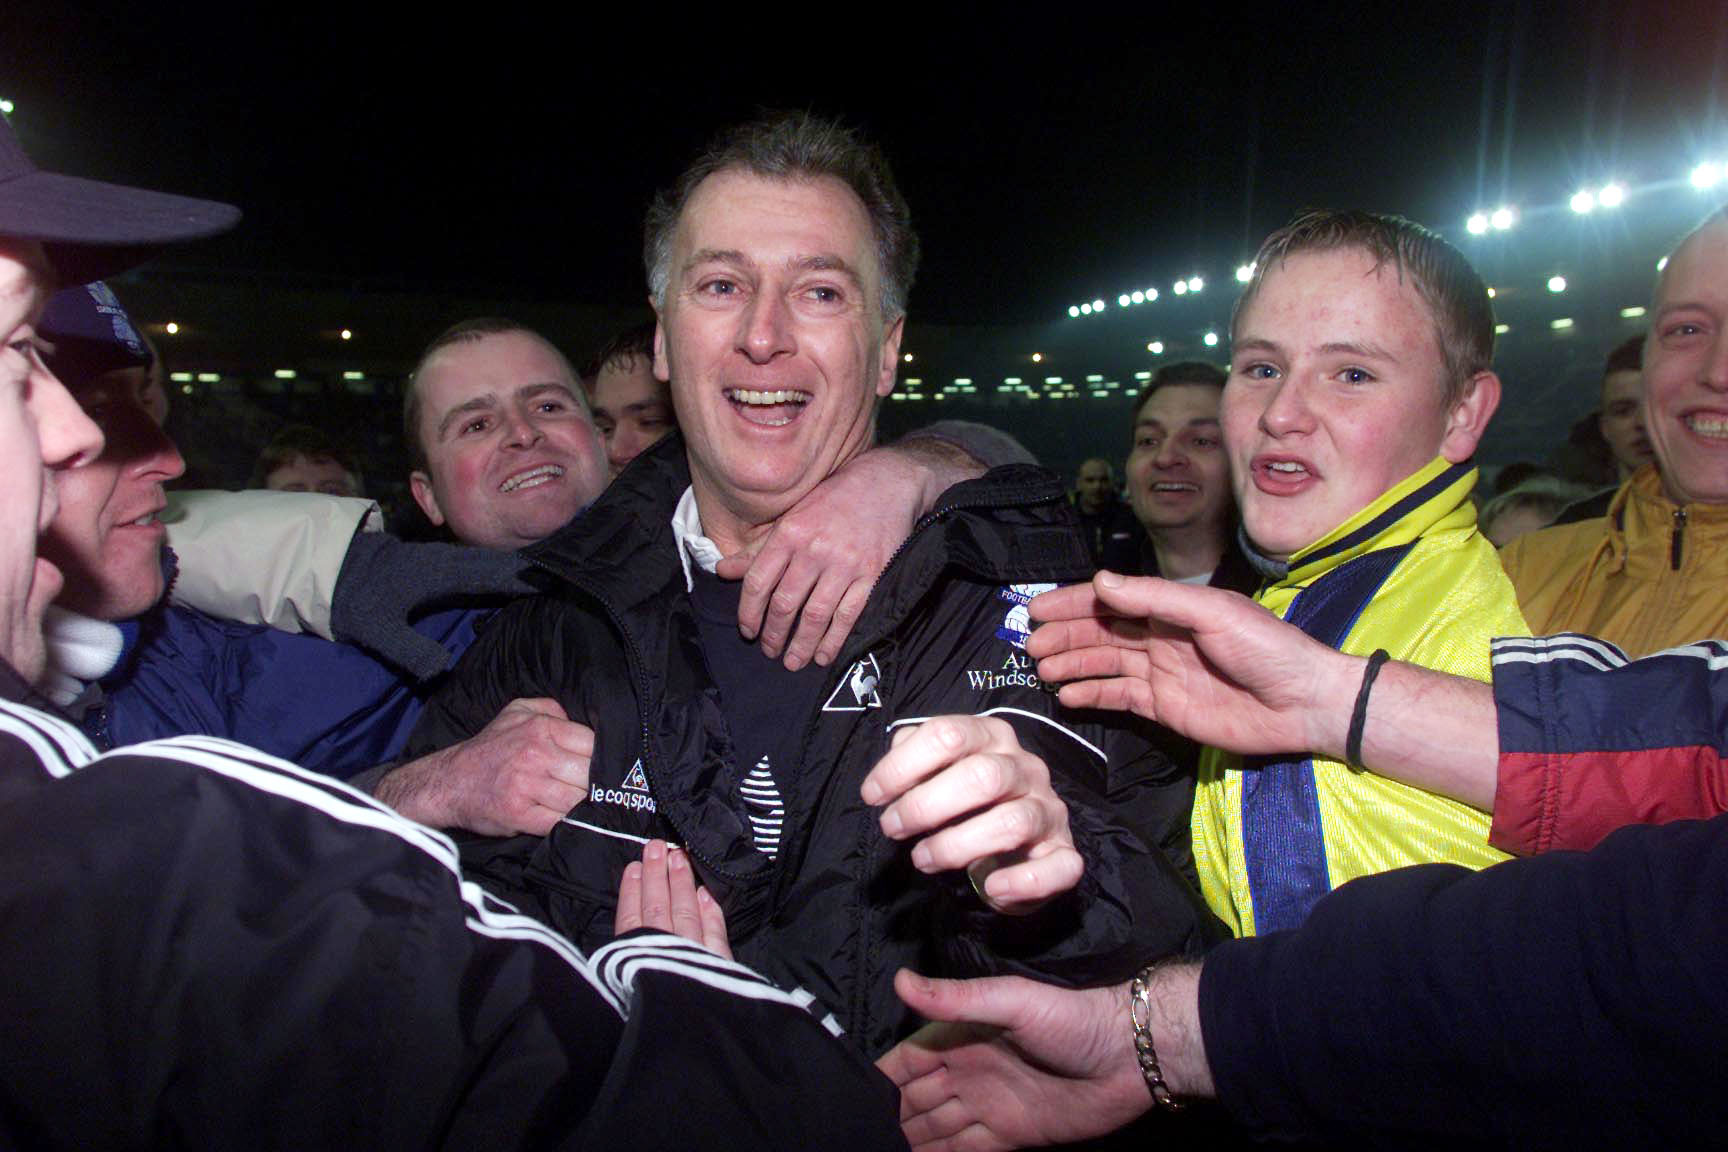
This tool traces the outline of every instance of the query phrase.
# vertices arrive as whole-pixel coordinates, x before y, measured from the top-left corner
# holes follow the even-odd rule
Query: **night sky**
[[[992,10],[731,7],[693,26],[640,5],[598,27],[595,6],[536,6],[539,16],[502,15],[511,5],[472,6],[463,18],[431,17],[426,5],[389,17],[341,7],[157,6],[7,0],[0,14],[0,89],[26,146],[46,167],[229,200],[248,213],[238,233],[174,258],[265,275],[537,295],[611,307],[641,300],[640,218],[648,198],[713,130],[762,106],[811,108],[851,120],[886,147],[926,248],[911,310],[922,320],[954,324],[1046,321],[1071,303],[1192,269],[1223,275],[1296,208],[1349,205],[1401,212],[1457,234],[1467,213],[1502,199],[1562,204],[1577,184],[1613,175],[1634,185],[1683,175],[1705,150],[1728,161],[1728,4],[1675,0],[1669,3],[1274,5],[1049,6],[1043,19],[1006,22]]]

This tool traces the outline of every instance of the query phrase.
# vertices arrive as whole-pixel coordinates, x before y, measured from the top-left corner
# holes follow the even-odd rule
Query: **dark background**
[[[389,474],[394,392],[417,347],[449,320],[475,310],[510,310],[547,329],[575,358],[643,309],[639,219],[650,196],[714,129],[763,107],[804,107],[846,118],[885,146],[912,206],[926,258],[913,294],[902,390],[927,397],[886,407],[889,429],[943,407],[1004,422],[1061,467],[1125,441],[1119,400],[1157,337],[1175,354],[1227,355],[1200,342],[1227,322],[1234,272],[1265,233],[1303,206],[1355,206],[1403,213],[1447,233],[1500,289],[1507,404],[1483,455],[1492,463],[1541,454],[1591,405],[1602,353],[1637,327],[1617,311],[1646,301],[1657,255],[1728,189],[1699,194],[1685,176],[1703,158],[1727,163],[1728,4],[1699,3],[1048,6],[1035,19],[979,8],[726,6],[697,21],[650,8],[468,6],[436,17],[428,7],[58,4],[11,0],[0,11],[0,93],[28,150],[47,167],[232,201],[247,211],[236,233],[176,254],[118,286],[144,324],[182,323],[168,362],[222,378],[219,386],[187,382],[237,413],[243,399],[270,419],[294,412],[380,413],[369,447]],[[990,395],[1010,374],[1038,383],[1050,372],[1080,386],[1069,410]],[[1565,206],[1573,190],[1611,178],[1633,191],[1621,211],[1576,218]],[[1505,201],[1519,206],[1520,226],[1503,236],[1467,237],[1464,218]],[[1166,294],[1156,306],[1120,311],[1117,294],[1155,284]],[[1208,280],[1203,296],[1175,302],[1169,282],[1196,273]],[[1069,319],[1069,304],[1106,299],[1105,317]],[[1557,271],[1572,283],[1562,300],[1541,287]],[[342,383],[340,369],[364,370],[365,388]],[[270,391],[275,366],[299,375]]]

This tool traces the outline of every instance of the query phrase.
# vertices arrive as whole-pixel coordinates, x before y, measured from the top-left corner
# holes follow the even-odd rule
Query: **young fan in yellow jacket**
[[[1475,531],[1473,452],[1499,401],[1500,383],[1491,371],[1493,320],[1485,285],[1456,250],[1428,230],[1394,217],[1351,212],[1305,214],[1266,240],[1234,317],[1231,373],[1223,401],[1224,432],[1247,543],[1267,579],[1259,601],[1335,647],[1365,656],[1383,648],[1391,657],[1487,680],[1488,638],[1527,631],[1491,545]],[[1193,821],[1195,857],[1206,901],[1240,935],[1299,925],[1314,902],[1345,879],[1412,863],[1441,860],[1480,867],[1503,857],[1487,845],[1488,815],[1455,801],[1299,751],[1247,763],[1210,749],[1202,763]]]

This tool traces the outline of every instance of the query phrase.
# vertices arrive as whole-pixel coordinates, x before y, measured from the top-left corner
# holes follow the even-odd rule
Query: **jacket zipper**
[[[746,888],[751,879],[728,870],[693,845],[691,838],[672,815],[672,809],[658,791],[654,774],[650,770],[651,761],[650,729],[647,709],[650,696],[644,660],[633,635],[625,626],[622,616],[609,599],[601,595],[585,580],[555,570],[543,560],[532,558],[531,562],[557,579],[582,591],[603,608],[624,642],[628,661],[635,675],[640,737],[641,758],[649,791],[655,802],[657,813],[676,833],[684,850],[708,870]]]
[[[1676,508],[1672,514],[1674,523],[1670,554],[1671,571],[1679,571],[1682,561],[1684,532],[1687,521],[1687,509],[1684,505]]]

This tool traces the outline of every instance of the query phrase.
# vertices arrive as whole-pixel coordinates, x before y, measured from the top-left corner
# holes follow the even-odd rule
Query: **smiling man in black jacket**
[[[795,115],[766,118],[726,133],[650,211],[645,254],[657,324],[654,370],[670,382],[682,432],[639,459],[587,514],[581,534],[562,533],[530,551],[550,594],[503,611],[424,715],[410,749],[415,755],[472,734],[514,698],[548,697],[597,733],[588,795],[548,836],[467,840],[464,860],[481,881],[587,946],[609,937],[619,875],[650,837],[682,844],[724,909],[738,957],[815,996],[867,1052],[885,1049],[911,1022],[890,987],[895,965],[922,960],[945,972],[1017,971],[1078,985],[1127,975],[1137,948],[1165,954],[1198,948],[1207,922],[1184,878],[1191,785],[1148,740],[1123,724],[1063,712],[1038,681],[1023,650],[1029,597],[1054,583],[1086,577],[1089,562],[1054,477],[1035,469],[1001,470],[947,492],[884,571],[833,667],[787,671],[746,642],[735,625],[741,586],[715,576],[717,561],[766,534],[788,507],[872,443],[877,402],[892,389],[917,243],[882,156],[833,123]]]

